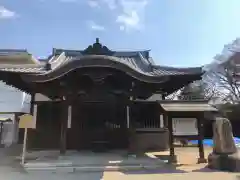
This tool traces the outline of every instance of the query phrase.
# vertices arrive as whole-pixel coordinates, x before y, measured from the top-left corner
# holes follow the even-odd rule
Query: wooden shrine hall
[[[0,50],[0,80],[31,95],[31,113],[34,117],[35,123],[35,129],[30,130],[28,138],[28,149],[59,149],[62,155],[69,149],[81,150],[88,149],[99,151],[114,149],[126,149],[133,153],[141,151],[154,150],[165,150],[170,147],[170,156],[174,158],[174,137],[178,136],[195,138],[199,140],[200,159],[204,159],[203,146],[203,113],[207,111],[217,111],[204,101],[185,102],[164,100],[166,96],[196,80],[200,80],[203,72],[201,67],[191,68],[178,68],[156,65],[150,55],[150,51],[113,51],[102,45],[97,38],[95,43],[82,50],[53,49],[52,54],[45,60],[35,58],[25,50]]]

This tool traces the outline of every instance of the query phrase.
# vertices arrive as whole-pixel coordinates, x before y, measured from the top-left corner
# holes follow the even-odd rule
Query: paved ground
[[[174,167],[174,166],[159,170],[138,171],[126,172],[107,172],[85,173],[69,173],[59,172],[54,174],[49,172],[43,172],[27,173],[22,170],[17,164],[12,162],[11,158],[7,158],[2,154],[0,154],[0,179],[9,180],[44,180],[42,179],[51,180],[102,180],[100,179],[109,180],[141,180],[143,179],[158,180],[161,178],[165,180],[182,180],[180,179],[188,180],[192,179],[197,180],[202,180],[213,179],[213,178],[221,180],[222,179],[233,180],[240,179],[240,173],[236,173],[218,172],[205,168],[206,164],[196,164],[198,155],[198,148],[176,148],[176,154],[178,155],[179,165]],[[165,155],[169,152],[155,152],[156,155]],[[206,157],[209,152],[211,152],[211,148],[207,148],[205,152],[206,152]]]
[[[60,173],[53,174],[51,173],[46,173],[46,172],[26,174],[17,172],[11,172],[11,173],[7,170],[5,169],[4,171],[0,170],[0,178],[6,180],[40,180],[44,179],[53,180],[102,180],[100,179],[109,180],[121,180],[146,180],[158,180],[161,178],[165,180],[188,180],[192,179],[199,180],[205,179],[204,180],[210,179],[208,180],[215,178],[220,180],[222,179],[233,180],[240,179],[240,178],[237,178],[240,174],[231,173],[217,172],[194,172],[186,173],[188,172],[182,173],[161,173],[152,171],[152,172],[147,171],[149,172],[140,171],[128,173],[118,172],[112,172],[84,173],[70,173],[72,174]]]

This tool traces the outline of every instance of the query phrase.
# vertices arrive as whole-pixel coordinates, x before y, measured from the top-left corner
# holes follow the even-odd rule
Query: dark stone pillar
[[[60,113],[62,114],[61,117],[61,124],[60,139],[60,153],[61,155],[65,155],[66,151],[66,146],[67,142],[66,144],[67,136],[67,124],[68,110],[68,106],[66,102],[66,100],[62,100],[61,104],[61,108],[62,112]]]
[[[202,117],[200,117],[202,116],[198,117],[197,121],[198,131],[198,142],[199,154],[198,163],[205,163],[208,161],[205,159],[204,152],[203,142],[204,138],[204,132],[203,130],[204,126],[202,121],[203,121]]]
[[[169,138],[169,142],[170,154],[169,163],[176,163],[177,161],[175,154],[174,146],[174,142],[173,129],[172,118],[168,116],[167,115],[166,113],[166,117],[168,121]]]

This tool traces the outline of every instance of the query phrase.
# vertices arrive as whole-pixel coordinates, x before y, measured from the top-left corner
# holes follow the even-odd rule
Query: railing
[[[155,118],[151,119],[147,119],[136,121],[136,128],[139,129],[143,129],[147,128],[145,129],[154,128],[161,128],[160,124],[160,120],[158,119],[154,119]]]

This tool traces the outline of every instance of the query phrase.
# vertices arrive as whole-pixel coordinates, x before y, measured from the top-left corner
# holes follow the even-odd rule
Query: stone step
[[[136,165],[134,166],[81,166],[63,167],[25,167],[25,170],[29,172],[36,172],[41,171],[55,173],[61,172],[64,173],[85,172],[94,172],[113,171],[126,171],[143,170],[160,169],[164,167],[163,165]]]
[[[159,159],[143,158],[130,158],[121,160],[111,161],[106,161],[100,158],[81,158],[79,159],[74,160],[76,161],[67,160],[63,160],[43,161],[35,161],[31,162],[31,161],[24,164],[24,167],[27,168],[31,168],[58,167],[70,167],[74,166],[78,167],[82,167],[109,166],[137,166],[142,165],[149,166],[153,166],[165,164],[165,162],[164,161]]]
[[[87,167],[104,166],[139,166],[160,166],[166,163],[162,162],[132,162],[114,163],[82,163],[64,162],[55,163],[43,162],[38,162],[36,163],[27,163],[23,166],[26,168],[34,168],[55,167],[74,167],[72,166],[81,167]]]

